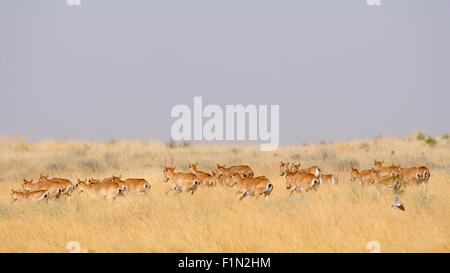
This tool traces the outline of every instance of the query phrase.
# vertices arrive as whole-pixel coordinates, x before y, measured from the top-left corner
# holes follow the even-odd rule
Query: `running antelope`
[[[32,201],[37,202],[41,201],[48,200],[49,195],[48,191],[44,190],[40,190],[27,192],[22,192],[11,190],[11,197],[13,202],[18,201]]]
[[[424,166],[419,166],[421,167],[416,167],[418,172],[420,176],[420,182],[425,182],[423,183],[427,184],[429,179],[431,175],[429,170],[428,168]]]
[[[389,167],[383,167],[383,165],[384,161],[378,161],[374,160],[374,165],[373,169],[374,171],[378,171],[380,172],[376,174],[380,176],[380,178],[392,177],[398,175],[400,171],[400,166],[397,166],[393,164]]]
[[[224,167],[224,165],[221,165],[217,164],[217,173],[220,174],[232,175],[238,173],[236,174],[240,174],[243,178],[250,178],[254,176],[254,173],[252,169],[248,166],[244,165],[240,165],[232,166],[228,168]]]
[[[114,182],[121,181],[121,177],[122,177],[121,175],[117,176],[112,175],[111,177],[105,178],[100,181],[101,183],[108,182]]]
[[[197,169],[197,163],[194,164],[188,163],[189,165],[189,170],[190,172],[198,177],[200,187],[201,186],[207,186],[209,187],[214,186],[216,185],[214,176],[208,173],[201,171]]]
[[[70,180],[61,178],[56,178],[48,179],[48,175],[46,176],[40,175],[40,177],[39,181],[47,181],[54,182],[58,183],[61,187],[62,193],[66,195],[69,200],[74,189],[74,187]]]
[[[166,195],[173,190],[177,192],[184,192],[193,194],[197,189],[199,182],[197,176],[191,173],[184,173],[180,172],[175,174],[175,168],[173,165],[173,159],[170,167],[168,167],[164,160],[165,165],[163,169],[163,182],[166,183],[170,180],[173,186],[166,192]]]
[[[223,174],[219,174],[213,171],[212,173],[215,178],[215,183],[218,184],[222,186],[230,186],[231,184],[231,176],[229,175]]]
[[[109,183],[118,184],[121,188],[122,192],[124,192],[129,189],[128,188],[126,184],[121,179],[122,175],[116,176],[113,175],[112,177],[105,178],[101,180],[92,178],[90,180],[89,178],[88,184],[96,184]]]
[[[105,198],[109,200],[113,200],[118,196],[124,194],[120,185],[116,183],[100,183],[88,184],[84,181],[79,181],[75,186],[75,188],[78,193],[85,192],[86,192],[89,197],[95,199],[101,198]]]
[[[281,161],[280,166],[280,176],[284,176],[287,172],[291,171],[291,167],[290,169],[289,164],[290,163],[286,162]]]
[[[33,183],[32,180],[28,181],[24,179],[24,183],[22,185],[24,192],[30,192],[34,191],[43,190],[48,192],[48,198],[49,200],[53,200],[59,197],[60,193],[62,192],[62,188],[61,187],[58,183],[50,181],[42,181]]]
[[[320,179],[313,174],[308,172],[299,172],[299,168],[300,164],[295,165],[293,162],[292,167],[289,167],[289,163],[281,161],[280,168],[280,176],[286,175],[286,189],[292,189],[290,193],[291,195],[295,191],[301,193],[305,193],[312,189],[316,190],[320,183]]]
[[[316,176],[316,177],[320,177],[320,176],[322,172],[319,166],[312,166],[308,168],[299,169],[301,163],[298,164],[292,163],[291,171],[294,172],[298,172],[298,173],[302,172],[306,173],[310,173]]]
[[[351,167],[351,181],[353,181],[358,180],[360,185],[363,186],[363,185],[367,186],[374,183],[374,171],[372,170],[363,170],[360,172],[359,173],[358,169]]]
[[[399,177],[402,184],[406,185],[415,184],[419,184],[422,180],[422,172],[419,168],[415,167],[410,167],[412,168],[404,168],[400,170]]]
[[[332,174],[327,174],[325,175],[321,173],[320,172],[319,179],[321,186],[322,184],[337,185],[338,183],[338,177],[336,175]]]
[[[306,172],[300,172],[289,170],[285,172],[286,178],[286,189],[291,189],[290,194],[291,196],[294,191],[300,193],[305,193],[311,190],[312,189],[317,190],[320,184],[320,179],[313,174]]]
[[[148,194],[149,190],[150,190],[151,186],[145,179],[137,178],[129,178],[123,181],[123,182],[126,186],[128,190],[129,191],[130,191],[137,194],[142,193]]]
[[[231,176],[231,182],[230,186],[237,185],[238,189],[237,194],[241,194],[239,200],[243,200],[247,196],[256,196],[257,200],[260,195],[264,194],[265,198],[268,199],[273,189],[273,185],[270,180],[263,176],[257,177],[251,177],[243,178],[240,173],[236,173]]]

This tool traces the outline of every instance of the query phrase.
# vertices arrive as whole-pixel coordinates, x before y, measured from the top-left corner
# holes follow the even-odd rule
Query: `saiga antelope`
[[[197,163],[194,164],[188,163],[190,172],[198,177],[200,187],[201,186],[209,186],[207,187],[215,186],[215,177],[212,175],[208,173],[198,170],[197,165]]]
[[[197,176],[191,173],[184,173],[180,172],[175,174],[175,168],[173,165],[173,159],[170,167],[168,167],[164,159],[163,175],[163,182],[166,183],[170,180],[173,186],[166,192],[166,195],[173,190],[177,192],[184,192],[193,194],[197,189],[199,183]]]
[[[24,192],[29,192],[34,191],[43,190],[48,192],[48,198],[49,200],[53,200],[59,197],[59,196],[62,191],[61,187],[58,183],[50,181],[42,181],[33,183],[32,180],[28,181],[24,179],[24,183],[22,185]]]
[[[270,180],[263,176],[257,177],[253,177],[243,178],[240,173],[236,173],[231,176],[231,182],[230,186],[237,185],[238,189],[237,193],[241,194],[239,200],[243,200],[247,196],[256,196],[257,200],[260,195],[264,194],[266,200],[268,199],[273,189],[273,185]]]
[[[75,186],[75,190],[76,189],[78,193],[85,192],[86,192],[89,197],[95,199],[102,198],[102,197],[107,199],[111,201],[115,199],[115,198],[123,193],[122,189],[120,185],[116,183],[100,183],[90,184],[90,185],[83,181],[79,181]]]
[[[398,175],[400,171],[400,166],[397,166],[393,164],[391,166],[387,167],[383,167],[383,165],[384,161],[378,161],[374,160],[374,165],[373,169],[374,171],[378,171],[377,175],[381,178],[392,177]]]
[[[48,200],[49,195],[48,191],[44,190],[40,190],[27,192],[22,192],[11,190],[11,197],[13,202],[18,201],[32,201],[37,202],[41,201]]]
[[[58,183],[61,187],[62,191],[62,194],[65,194],[69,200],[74,188],[74,187],[70,180],[61,178],[56,178],[48,179],[48,175],[46,176],[40,175],[40,177],[39,181],[47,181],[54,182]]]
[[[363,185],[367,186],[374,183],[374,170],[363,170],[360,172],[359,173],[358,169],[351,167],[351,181],[353,181],[358,180],[360,185],[363,186]]]
[[[222,165],[217,164],[217,173],[220,174],[232,175],[236,173],[241,175],[241,176],[245,178],[249,177],[250,178],[254,176],[254,172],[253,171],[249,166],[243,165],[238,165],[227,168]]]

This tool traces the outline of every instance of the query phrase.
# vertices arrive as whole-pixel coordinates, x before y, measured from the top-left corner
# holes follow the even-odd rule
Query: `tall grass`
[[[0,146],[0,252],[67,252],[66,246],[69,241],[79,241],[81,248],[96,252],[354,252],[369,252],[366,248],[368,241],[379,241],[382,252],[448,252],[450,248],[450,143],[441,141],[432,147],[421,141],[383,138],[370,141],[359,141],[322,145],[284,146],[273,152],[260,152],[258,146],[194,145],[169,146],[163,143],[147,141],[119,141],[103,143],[45,141],[37,143],[29,143],[22,139],[1,138]],[[10,189],[19,189],[23,179],[38,178],[40,174],[71,179],[117,175],[124,177],[143,177],[152,184],[150,196],[127,196],[111,202],[103,200],[91,200],[87,196],[75,194],[69,202],[64,199],[48,204],[10,203]],[[235,188],[202,188],[193,195],[164,193],[169,185],[162,182],[162,166],[164,157],[172,158],[179,171],[187,170],[187,161],[198,162],[200,170],[213,170],[216,163],[235,164],[249,164],[258,175],[265,175],[275,184],[270,200],[250,198],[238,202]],[[425,165],[431,169],[431,179],[427,190],[421,186],[408,187],[401,198],[406,208],[405,212],[389,207],[395,201],[392,192],[386,189],[373,187],[362,188],[349,181],[349,167],[371,168],[375,159],[404,166]],[[321,187],[318,191],[290,196],[285,188],[285,178],[278,175],[280,160],[301,161],[303,166],[319,164],[326,173],[335,173],[341,179],[338,187]]]

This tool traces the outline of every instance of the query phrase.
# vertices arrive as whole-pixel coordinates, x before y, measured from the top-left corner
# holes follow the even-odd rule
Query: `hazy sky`
[[[101,141],[109,138],[170,139],[171,109],[176,104],[193,105],[193,96],[203,96],[203,104],[280,104],[280,144],[300,144],[304,142],[338,141],[388,136],[409,136],[419,128],[432,135],[440,135],[450,131],[450,0],[383,0],[380,7],[369,7],[365,0],[336,1],[234,0],[170,0],[147,1],[119,0],[82,0],[79,7],[68,6],[65,0],[1,0],[0,5],[0,135],[22,135],[33,141],[50,138],[63,139],[81,139]]]

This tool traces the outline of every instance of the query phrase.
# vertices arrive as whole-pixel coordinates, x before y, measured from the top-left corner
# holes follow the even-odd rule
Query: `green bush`
[[[416,139],[420,141],[426,140],[425,139],[425,134],[421,132],[418,132],[416,136]]]
[[[431,137],[427,137],[425,141],[428,145],[432,147],[436,145],[437,144],[437,140],[435,138]]]

